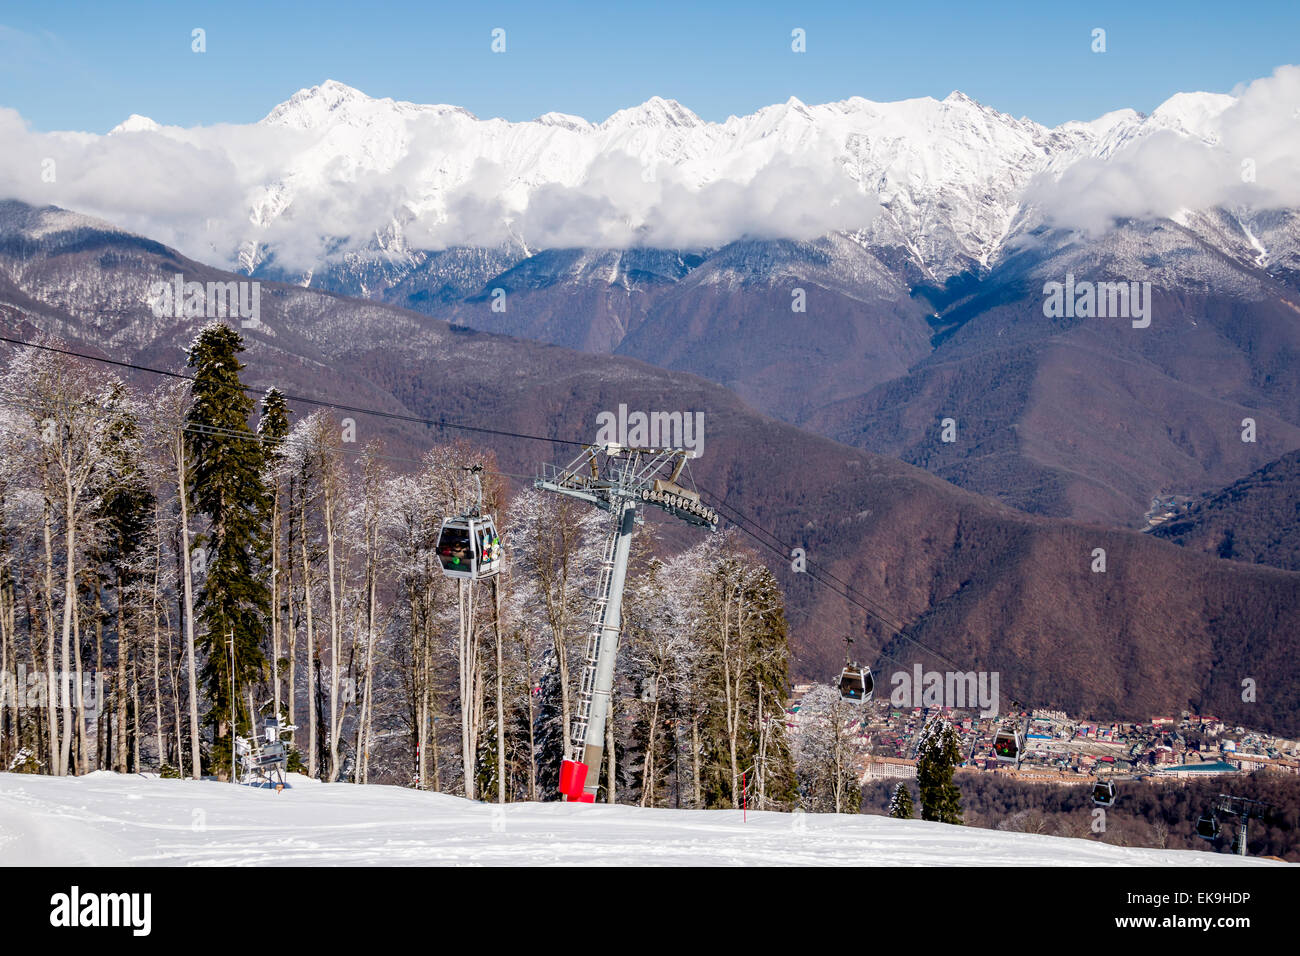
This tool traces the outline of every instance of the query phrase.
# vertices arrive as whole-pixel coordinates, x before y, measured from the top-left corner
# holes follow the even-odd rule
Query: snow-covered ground
[[[212,782],[169,780],[97,772],[76,779],[0,773],[0,865],[426,865],[430,864],[773,865],[1149,865],[1208,866],[1270,863],[1205,852],[1121,849],[1090,841],[985,830],[871,816],[799,815],[731,811],[686,811],[553,803],[494,806],[396,787],[323,784],[297,776],[283,793]]]

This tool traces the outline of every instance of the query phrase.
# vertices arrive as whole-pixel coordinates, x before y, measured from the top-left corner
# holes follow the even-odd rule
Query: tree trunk
[[[606,725],[607,780],[607,803],[612,804],[616,803],[616,769],[617,763],[615,749],[614,718],[614,699],[611,693],[607,716]]]
[[[65,483],[64,516],[65,524],[65,562],[62,637],[62,673],[60,682],[61,690],[62,722],[60,758],[60,773],[66,776],[72,755],[73,719],[73,704],[70,683],[73,665],[71,641],[72,637],[73,607],[77,593],[75,578],[76,521],[75,508],[71,487]]]
[[[288,636],[288,654],[287,699],[288,721],[290,726],[296,728],[296,667],[297,629],[294,613],[294,583],[293,576],[294,560],[293,479],[289,484],[287,521],[288,527],[284,566],[287,574],[286,587],[286,628]],[[288,731],[290,747],[296,747],[296,729]]]
[[[730,796],[733,807],[737,805],[737,794],[739,789],[740,777],[737,748],[739,716],[737,712],[738,701],[734,699],[732,679],[732,663],[730,649],[730,636],[729,599],[724,592],[723,645],[724,688],[725,716],[727,731],[731,778]]]
[[[702,789],[700,767],[700,744],[698,720],[698,716],[693,714],[691,724],[693,789],[694,793],[693,804],[694,809],[702,807]]]
[[[64,775],[66,770],[61,761],[61,745],[57,713],[59,703],[58,684],[55,671],[56,650],[55,645],[55,630],[53,618],[53,565],[51,509],[47,500],[43,520],[45,555],[45,583],[43,599],[47,632],[46,665],[48,685],[46,707],[48,726],[48,741],[50,749],[50,772],[54,775]]]
[[[460,629],[459,642],[459,683],[461,698],[461,731],[463,780],[465,795],[468,799],[475,799],[476,790],[474,776],[478,734],[476,721],[478,672],[477,643],[474,632],[474,606],[472,581],[468,586],[464,578],[458,581],[458,600]]]
[[[115,740],[115,761],[119,772],[127,772],[127,708],[128,684],[127,671],[129,652],[129,641],[127,628],[125,602],[123,596],[122,575],[120,569],[117,578],[118,608],[118,640],[115,696],[117,732]],[[97,587],[96,604],[96,623],[97,657],[102,643],[102,610],[99,606],[100,600]]]
[[[155,555],[155,572],[152,596],[151,612],[152,622],[152,672],[154,695],[155,725],[158,768],[160,772],[166,761],[166,755],[162,712],[160,670],[160,631],[158,613],[158,565],[160,561],[160,555]]]
[[[280,557],[280,482],[277,476],[272,498],[271,533],[271,583],[272,667],[273,713],[277,722],[281,717],[281,682],[280,673],[281,639],[279,599],[279,591],[281,570]]]
[[[327,555],[330,638],[329,731],[327,739],[329,781],[337,780],[339,773],[339,750],[338,739],[340,727],[339,702],[341,643],[339,621],[339,611],[335,575],[335,549],[333,511],[333,493],[331,480],[326,476],[323,481],[323,510]],[[329,469],[332,463],[323,459],[323,469]]]
[[[524,635],[521,640],[525,668],[527,708],[527,718],[529,750],[529,801],[537,801],[537,769],[535,728],[535,706],[533,693],[531,656],[529,652],[528,637]]]
[[[13,617],[12,612],[13,602],[6,569],[0,566],[0,769],[7,769],[9,765],[9,742],[11,734],[17,746],[21,746],[17,721],[10,718],[10,707],[16,707],[17,696],[22,690],[16,682],[10,687],[9,667],[11,656],[9,649],[12,638]]]
[[[499,576],[494,576],[492,580],[495,607],[494,622],[496,645],[496,689],[497,723],[498,803],[503,805],[506,801],[505,785],[506,775],[503,685],[503,650],[501,628],[501,605],[499,583]]]
[[[308,774],[313,777],[318,777],[317,738],[317,724],[315,652],[313,610],[311,595],[311,581],[306,530],[306,489],[304,488],[300,500],[300,536],[304,610],[306,631],[307,683],[307,697],[309,717],[308,752]]]
[[[172,631],[168,619],[167,628],[168,672],[172,691],[171,695],[176,744],[177,769],[178,775],[183,776],[185,764],[185,736],[181,711],[182,687],[176,670],[177,656],[172,647]]]
[[[80,627],[80,604],[77,600],[73,606],[73,637],[75,688],[74,700],[75,704],[75,717],[76,747],[74,755],[74,761],[77,775],[83,774],[89,771],[86,737],[86,717],[84,693],[84,673],[82,655],[82,637]]]
[[[367,529],[366,587],[367,596],[365,631],[366,635],[363,697],[358,722],[358,732],[356,766],[353,779],[362,783],[368,783],[368,768],[371,731],[373,666],[376,618],[376,577],[377,519],[372,519],[372,526]]]
[[[188,504],[188,471],[184,434],[180,430],[176,434],[177,487],[180,512],[182,555],[182,570],[185,620],[184,625],[188,667],[189,727],[192,779],[201,779],[201,759],[196,656],[194,629],[194,610],[192,564],[193,557],[191,553]]]
[[[654,775],[656,771],[654,758],[657,738],[658,716],[658,689],[659,679],[657,673],[654,682],[654,698],[651,703],[651,712],[648,731],[648,739],[643,763],[642,784],[642,792],[641,807],[654,807]]]

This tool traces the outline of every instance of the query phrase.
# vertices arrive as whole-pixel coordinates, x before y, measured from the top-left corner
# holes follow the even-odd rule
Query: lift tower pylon
[[[569,801],[594,802],[599,778],[621,629],[621,609],[631,543],[635,525],[643,520],[637,512],[638,504],[652,505],[690,524],[716,531],[719,516],[700,501],[699,494],[679,484],[683,469],[694,453],[683,449],[629,447],[609,444],[589,446],[566,467],[546,466],[534,486],[586,502],[611,514],[612,529],[603,552],[589,628],[585,662],[561,776],[561,791]]]

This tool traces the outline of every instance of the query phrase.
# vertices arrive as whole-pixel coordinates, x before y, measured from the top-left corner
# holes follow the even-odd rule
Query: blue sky
[[[927,95],[942,98],[955,88],[1003,111],[1051,125],[1128,106],[1147,112],[1180,89],[1225,92],[1300,58],[1300,2],[1017,3],[893,0],[889,4],[844,2],[443,4],[426,2],[194,3],[0,2],[0,105],[18,110],[37,130],[72,129],[103,133],[133,112],[176,125],[255,121],[298,89],[332,77],[374,96],[463,106],[480,116],[523,120],[553,109],[598,120],[656,94],[679,100],[706,119],[719,120],[795,96],[811,104],[859,95],[880,101]],[[791,53],[791,29],[806,30],[807,53]],[[191,29],[206,30],[207,53],[191,52]],[[506,53],[491,53],[491,30],[506,29]],[[1106,53],[1091,52],[1093,28],[1106,30]]]

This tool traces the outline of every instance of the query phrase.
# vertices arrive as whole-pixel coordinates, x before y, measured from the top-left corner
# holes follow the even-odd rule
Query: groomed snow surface
[[[526,803],[495,806],[392,786],[324,784],[296,775],[283,793],[208,781],[166,780],[98,771],[76,779],[0,773],[0,864],[9,866],[186,865],[1013,865],[1219,866],[1273,864],[1218,853],[1117,848],[1097,842],[866,816],[795,814],[724,811],[645,809],[626,806]]]

